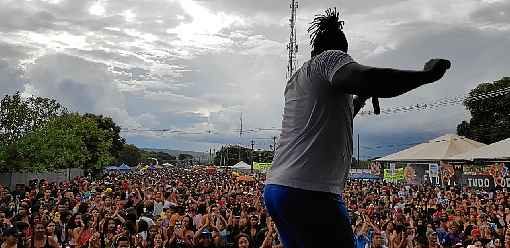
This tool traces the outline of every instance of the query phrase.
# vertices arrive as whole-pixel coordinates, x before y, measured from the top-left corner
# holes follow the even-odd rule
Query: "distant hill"
[[[191,151],[187,151],[175,150],[168,149],[148,148],[141,148],[142,150],[156,152],[164,152],[176,157],[178,157],[180,153],[181,154],[187,154],[191,155],[196,159],[200,158],[203,161],[207,161],[209,157],[209,153]]]

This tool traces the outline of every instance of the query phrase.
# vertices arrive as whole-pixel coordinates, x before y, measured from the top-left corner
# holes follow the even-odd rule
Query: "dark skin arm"
[[[433,59],[426,63],[423,70],[416,71],[406,70],[400,70],[388,68],[379,68],[366,66],[355,63],[351,63],[343,67],[334,74],[333,81],[333,87],[337,88],[345,93],[361,96],[369,96],[379,98],[389,98],[398,96],[425,84],[434,82],[442,78],[446,71],[450,66],[450,61],[441,59]]]

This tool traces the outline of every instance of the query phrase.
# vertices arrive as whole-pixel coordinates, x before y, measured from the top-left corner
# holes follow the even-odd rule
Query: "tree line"
[[[90,170],[100,170],[109,165],[125,163],[133,167],[141,163],[153,164],[155,158],[160,164],[167,163],[177,164],[181,161],[193,161],[193,156],[186,154],[181,154],[177,157],[161,151],[147,151],[126,143],[125,139],[120,136],[121,129],[110,117],[88,113],[83,114],[70,112],[54,99],[39,97],[23,97],[18,91],[15,95],[5,95],[0,102],[0,172],[11,171],[44,171],[68,168],[80,168]],[[495,91],[503,91],[510,89],[510,77],[505,77],[491,83],[484,83],[471,90],[464,103],[471,116],[470,121],[464,121],[457,126],[457,134],[487,144],[499,141],[510,137],[510,94],[501,94],[489,97],[480,97]],[[257,162],[271,162],[273,155],[273,151],[259,151],[235,145],[225,146],[211,156],[211,162],[217,165],[231,166],[241,161],[248,163]]]
[[[483,83],[477,86],[475,89],[471,90],[464,102],[465,107],[469,110],[471,117],[470,121],[462,121],[457,127],[457,134],[486,144],[490,144],[510,137],[510,92],[510,77],[503,77],[502,79],[489,83]],[[479,97],[482,96],[488,96],[496,91],[504,94],[493,95],[490,97]]]
[[[97,171],[114,164],[126,163],[132,167],[144,162],[148,164],[154,163],[153,158],[157,159],[161,163],[175,161],[176,157],[163,152],[151,152],[142,150],[133,145],[126,144],[125,139],[120,136],[121,128],[110,117],[88,113],[83,114],[70,112],[54,99],[39,97],[23,97],[18,91],[15,95],[5,95],[0,102],[0,172],[13,171],[49,171],[68,168],[81,168],[87,170]]]

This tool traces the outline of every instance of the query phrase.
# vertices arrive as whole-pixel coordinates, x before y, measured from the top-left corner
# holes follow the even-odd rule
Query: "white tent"
[[[244,170],[251,170],[251,166],[243,161],[241,161],[235,165],[231,167],[231,169]]]
[[[377,159],[377,161],[388,162],[429,162],[434,161],[449,160],[452,156],[475,150],[481,147],[485,146],[485,144],[460,136],[453,134],[447,134],[440,137],[393,154]]]
[[[468,161],[481,160],[510,160],[510,138],[494,143],[475,150],[453,156],[449,159],[454,160],[464,160]]]

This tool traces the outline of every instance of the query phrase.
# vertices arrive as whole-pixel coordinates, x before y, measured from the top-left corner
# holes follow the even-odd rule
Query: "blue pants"
[[[305,248],[336,247],[349,248],[354,247],[353,234],[347,210],[341,196],[332,193],[311,191],[270,184],[265,186],[264,191],[264,200],[268,213],[276,224],[281,241],[285,248]]]

